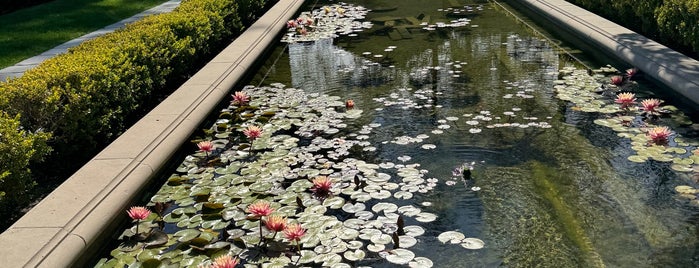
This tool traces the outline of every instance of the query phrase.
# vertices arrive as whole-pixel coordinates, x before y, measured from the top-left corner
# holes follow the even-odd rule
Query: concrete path
[[[0,70],[0,81],[6,81],[6,79],[20,76],[26,71],[35,67],[42,62],[59,54],[64,53],[70,48],[78,45],[85,41],[98,37],[124,27],[126,24],[134,22],[141,19],[146,16],[155,14],[166,13],[172,11],[180,4],[181,0],[171,0],[164,3],[128,18],[77,38],[69,41],[33,57],[29,58],[9,67]]]

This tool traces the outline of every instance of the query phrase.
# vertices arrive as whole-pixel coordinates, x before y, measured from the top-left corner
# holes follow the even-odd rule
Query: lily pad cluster
[[[323,39],[334,38],[343,35],[353,35],[366,29],[370,29],[373,26],[371,22],[362,22],[369,10],[361,6],[345,4],[335,4],[317,9],[310,12],[303,12],[298,18],[287,23],[288,33],[283,37],[282,42],[292,43],[301,42],[311,42]]]
[[[596,112],[606,114],[606,117],[594,120],[596,124],[607,127],[617,132],[620,137],[630,138],[631,142],[631,148],[637,153],[628,157],[629,161],[641,163],[650,160],[670,163],[673,170],[683,172],[699,172],[699,155],[690,152],[699,145],[696,140],[686,139],[678,134],[674,133],[661,143],[653,142],[649,133],[654,128],[673,124],[680,125],[690,121],[674,106],[666,105],[659,108],[661,112],[650,114],[642,108],[638,108],[634,106],[622,108],[621,104],[615,102],[613,98],[622,91],[617,88],[624,85],[608,85],[600,81],[606,80],[602,74],[617,71],[609,67],[595,71],[595,75],[590,76],[586,71],[568,67],[561,71],[563,77],[555,83],[556,94],[559,99],[570,101],[575,105],[573,109],[588,112]]]
[[[407,156],[401,157],[399,164],[388,162],[374,164],[352,157],[372,145],[360,136],[370,134],[371,128],[381,126],[377,124],[365,126],[355,133],[348,129],[346,121],[360,117],[362,110],[348,109],[340,98],[316,93],[307,94],[300,90],[276,84],[268,87],[247,87],[242,91],[250,100],[244,105],[234,102],[222,111],[216,123],[207,132],[212,145],[210,150],[201,150],[187,157],[148,203],[149,207],[168,208],[154,211],[147,219],[139,222],[139,230],[127,234],[139,233],[152,234],[154,242],[144,240],[134,243],[129,239],[111,253],[113,258],[101,260],[97,267],[117,267],[148,263],[153,265],[194,267],[211,263],[211,259],[224,255],[235,256],[246,267],[264,267],[306,266],[343,267],[361,266],[363,262],[383,258],[389,262],[429,268],[433,263],[428,259],[416,256],[410,249],[426,231],[419,223],[434,221],[437,217],[425,204],[396,205],[395,200],[411,200],[416,194],[425,193],[435,188],[437,180],[424,178],[427,171],[422,169]],[[248,207],[261,201],[269,203],[269,209],[278,221],[280,217],[299,225],[306,231],[297,244],[262,226],[268,218],[251,216]],[[256,125],[261,129],[253,144],[242,132]],[[462,241],[462,247],[473,249],[478,248],[479,242]],[[330,187],[319,197],[318,180]],[[468,242],[476,244],[467,247],[463,244]]]

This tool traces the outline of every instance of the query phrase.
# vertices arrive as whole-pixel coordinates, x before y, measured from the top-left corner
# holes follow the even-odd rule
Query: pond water
[[[416,256],[427,258],[437,267],[699,267],[698,208],[691,203],[692,190],[682,198],[675,187],[683,185],[696,186],[692,152],[696,148],[696,132],[681,114],[656,119],[614,108],[614,97],[601,92],[587,99],[562,87],[566,75],[589,76],[586,68],[601,68],[591,80],[604,84],[615,71],[586,57],[583,64],[556,45],[562,42],[547,39],[521,23],[500,7],[487,2],[404,0],[394,7],[393,1],[346,1],[372,9],[362,21],[373,21],[372,27],[348,36],[322,39],[312,42],[280,43],[249,83],[261,86],[281,84],[300,90],[311,97],[328,95],[340,97],[328,99],[339,111],[344,109],[343,100],[351,99],[361,113],[330,124],[347,124],[337,133],[326,138],[360,141],[360,149],[352,150],[349,157],[377,165],[400,186],[398,178],[407,178],[401,165],[417,169],[427,186],[409,193],[412,198],[397,196],[364,201],[368,207],[380,203],[393,203],[401,207],[412,205],[438,217],[432,221],[405,216],[406,225],[419,225],[425,231],[409,249]],[[656,147],[637,140],[653,125],[669,125],[673,133],[661,156],[644,154]],[[640,78],[625,90],[634,92],[639,100],[653,97],[654,86]],[[369,249],[364,259],[353,263],[358,266],[396,267]],[[485,243],[481,249],[468,249],[466,240],[446,236],[457,232]],[[435,23],[460,19],[461,24],[443,28]],[[471,176],[453,173],[458,166],[470,170]],[[186,227],[169,224],[165,229],[176,233]],[[629,118],[624,124],[611,122],[620,114]],[[458,2],[459,14],[449,7]],[[416,267],[429,267],[421,262],[412,262]]]

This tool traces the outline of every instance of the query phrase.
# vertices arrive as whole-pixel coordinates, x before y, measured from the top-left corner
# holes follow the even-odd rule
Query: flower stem
[[[260,247],[262,245],[264,240],[262,230],[262,226],[263,222],[262,221],[262,217],[260,217],[259,224],[260,240],[260,245],[259,243]]]

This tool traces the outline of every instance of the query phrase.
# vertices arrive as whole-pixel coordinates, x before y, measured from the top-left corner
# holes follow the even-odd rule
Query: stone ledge
[[[519,2],[535,12],[564,27],[569,29],[584,39],[590,40],[593,44],[611,54],[616,55],[622,60],[637,68],[647,75],[666,85],[685,98],[695,104],[699,104],[699,62],[643,36],[596,15],[584,9],[562,0],[524,0]]]
[[[169,97],[90,161],[0,236],[0,257],[3,261],[3,267],[54,267],[91,266],[85,263],[95,252],[96,248],[117,231],[118,223],[127,219],[125,211],[133,201],[167,163],[171,156],[181,147],[212,111],[220,101],[226,98],[233,87],[270,45],[278,41],[278,33],[285,27],[285,22],[295,14],[304,0],[280,0],[262,17],[231,44],[236,49],[226,49]]]

